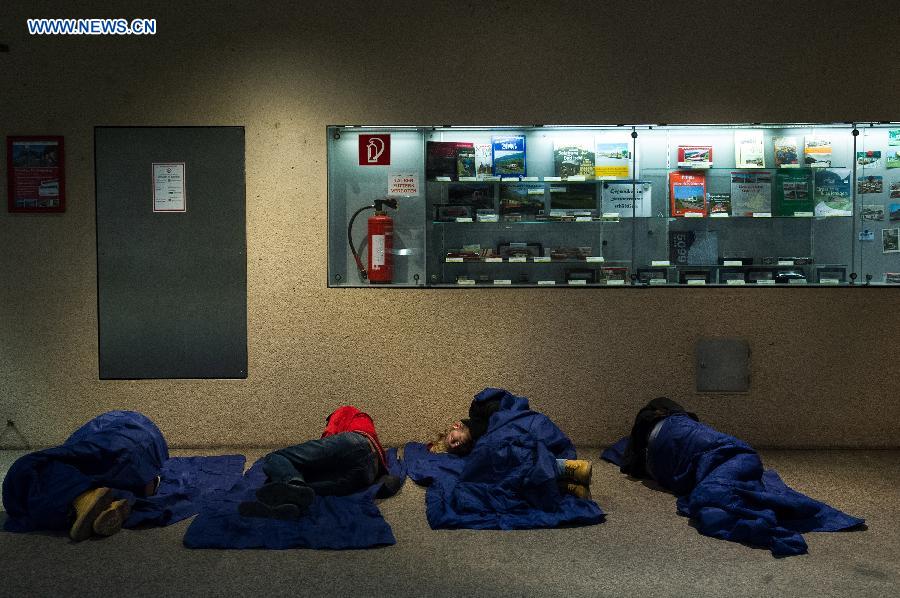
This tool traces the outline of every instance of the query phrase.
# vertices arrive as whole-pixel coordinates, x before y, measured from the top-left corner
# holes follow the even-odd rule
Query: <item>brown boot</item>
[[[591,494],[589,486],[570,482],[565,485],[565,492],[581,499],[591,500]]]
[[[564,470],[563,477],[571,480],[579,484],[586,486],[590,485],[592,470],[592,462],[585,460],[566,460],[564,464]]]
[[[75,541],[82,541],[92,536],[94,520],[112,503],[112,491],[104,486],[86,491],[78,496],[73,502],[76,513],[76,518],[69,532],[70,538]]]
[[[94,533],[100,536],[110,536],[118,532],[121,528],[124,522],[130,514],[130,506],[127,500],[118,500],[113,502],[94,519],[92,527]]]

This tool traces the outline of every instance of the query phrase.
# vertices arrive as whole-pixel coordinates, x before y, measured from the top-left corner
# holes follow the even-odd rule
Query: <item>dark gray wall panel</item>
[[[95,140],[98,279],[99,366],[101,379],[138,378],[243,378],[247,377],[245,180],[243,127],[96,127]],[[153,213],[151,164],[155,162],[185,162],[186,213]]]

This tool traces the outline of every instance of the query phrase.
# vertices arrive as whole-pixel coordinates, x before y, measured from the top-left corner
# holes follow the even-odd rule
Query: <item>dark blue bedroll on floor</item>
[[[242,501],[255,501],[255,492],[267,479],[262,467],[264,459],[259,459],[229,491],[222,494],[217,501],[204,508],[191,524],[184,537],[183,544],[189,548],[242,549],[258,548],[275,549],[304,548],[327,549],[358,549],[379,546],[393,545],[396,541],[389,524],[385,521],[375,501],[375,496],[381,484],[377,482],[365,490],[346,496],[317,496],[307,513],[295,520],[282,520],[240,516],[238,506]],[[396,458],[396,449],[389,449],[386,456],[390,473],[402,479],[405,473]]]
[[[758,454],[747,443],[694,420],[686,414],[680,413],[666,417],[648,448],[647,462],[652,465],[652,476],[659,484],[677,495],[677,509],[680,514],[691,518],[700,533],[717,538],[770,549],[774,556],[789,556],[807,553],[807,545],[801,534],[808,532],[845,530],[864,524],[864,519],[851,516],[789,488],[774,471],[764,469]],[[603,452],[602,458],[621,467],[628,436]]]
[[[242,455],[203,457],[169,458],[167,443],[156,425],[144,415],[130,411],[111,411],[96,417],[73,433],[62,445],[24,455],[13,464],[3,481],[2,497],[7,516],[4,526],[6,531],[23,532],[42,530],[66,530],[70,524],[71,504],[77,496],[88,489],[101,486],[113,488],[118,496],[132,501],[132,514],[125,523],[126,527],[145,525],[168,525],[197,513],[205,501],[235,484],[241,477],[245,460]],[[154,496],[143,497],[145,489],[158,475],[162,479]]]
[[[491,415],[487,431],[478,439],[469,455],[462,457],[450,454],[431,454],[423,443],[408,443],[404,450],[404,464],[410,477],[417,483],[428,486],[426,493],[426,512],[429,524],[434,529],[523,529],[596,524],[604,521],[604,513],[595,502],[561,493],[557,485],[556,458],[572,459],[576,457],[575,447],[567,436],[547,417],[530,409],[527,398],[514,395],[503,389],[487,388],[477,395],[474,401],[501,400],[499,410]]]

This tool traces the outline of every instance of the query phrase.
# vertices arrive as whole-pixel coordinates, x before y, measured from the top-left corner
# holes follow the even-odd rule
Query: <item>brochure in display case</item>
[[[474,126],[328,126],[328,285],[365,287],[374,283],[364,276],[370,260],[378,260],[378,283],[396,286],[542,286],[559,289],[585,284],[593,288],[647,286],[820,285],[847,286],[870,280],[875,285],[897,284],[900,260],[900,123],[855,123],[718,125]],[[392,151],[380,168],[365,164],[357,150],[363,137],[379,136]],[[415,183],[409,192],[398,195],[391,183],[401,173]]]

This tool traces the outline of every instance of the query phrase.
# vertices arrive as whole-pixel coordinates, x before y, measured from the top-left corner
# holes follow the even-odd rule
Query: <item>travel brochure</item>
[[[735,163],[729,177],[707,178],[705,172],[716,167],[715,136],[693,137],[694,142],[671,145],[673,163],[667,176],[668,215],[675,217],[766,216],[801,217],[852,216],[852,196],[867,196],[862,215],[863,220],[890,212],[878,201],[886,197],[900,201],[900,175],[894,181],[890,171],[900,169],[900,128],[861,135],[850,165],[843,157],[836,163],[834,140],[830,133],[775,134],[767,139],[762,129],[739,129],[733,133]],[[629,131],[602,131],[590,133],[566,133],[550,138],[552,172],[542,177],[528,175],[529,158],[525,134],[491,135],[490,143],[466,141],[428,141],[426,152],[426,177],[440,181],[524,183],[530,186],[489,191],[501,199],[493,207],[502,215],[553,215],[568,211],[567,216],[616,214],[620,217],[651,217],[651,181],[634,181],[636,142]],[[536,167],[545,168],[545,159],[536,157]],[[486,209],[471,201],[472,210]],[[535,141],[543,153],[548,145]],[[602,189],[590,187],[603,181]],[[856,175],[853,181],[851,166],[855,166]],[[589,187],[574,186],[581,181]]]
[[[762,214],[771,214],[772,177],[769,172],[756,172],[736,171],[731,173],[731,190],[732,212],[735,216],[753,217]]]

